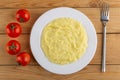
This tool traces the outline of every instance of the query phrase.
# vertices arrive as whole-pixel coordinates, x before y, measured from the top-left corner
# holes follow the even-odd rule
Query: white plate
[[[79,11],[72,8],[62,7],[58,7],[60,8],[55,8],[46,12],[38,18],[33,27],[31,32],[30,39],[30,44],[33,55],[38,63],[45,69],[53,73],[60,74],[70,74],[78,71],[84,68],[92,59],[94,55],[96,50],[97,42],[96,32],[92,23],[84,14]],[[77,61],[70,64],[64,65],[60,65],[49,62],[49,61],[45,56],[40,46],[41,34],[43,29],[46,25],[47,24],[51,21],[57,18],[61,18],[62,17],[69,17],[77,20],[82,23],[83,27],[84,26],[88,36],[88,48],[86,50],[85,54]]]

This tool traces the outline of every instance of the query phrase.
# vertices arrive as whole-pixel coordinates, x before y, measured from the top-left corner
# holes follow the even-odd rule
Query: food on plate
[[[15,22],[11,22],[13,23],[9,23],[6,27],[6,32],[8,35],[9,36],[14,38],[19,36],[21,33],[22,32],[21,25]]]
[[[17,11],[16,16],[16,20],[19,22],[27,22],[30,18],[30,14],[28,10],[24,9],[21,9]]]
[[[6,45],[6,48],[7,52],[11,55],[15,55],[20,51],[21,47],[20,43],[18,41],[14,40],[10,40]]]
[[[75,61],[76,61],[82,57],[85,52],[88,45],[87,43],[88,39],[87,34],[85,30],[83,25],[78,21],[74,19],[70,18],[60,18],[56,19],[47,24],[43,30],[41,38],[41,47],[45,55],[48,59],[49,61],[57,64],[61,64],[62,65],[71,63]]]
[[[20,65],[25,66],[29,64],[30,62],[30,58],[31,60],[30,54],[26,52],[21,52],[21,53],[17,55],[16,60]]]

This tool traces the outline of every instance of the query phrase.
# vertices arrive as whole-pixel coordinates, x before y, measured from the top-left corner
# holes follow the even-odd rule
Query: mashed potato
[[[53,21],[48,24],[47,24],[42,33],[41,46],[43,51],[45,55],[48,59],[50,61],[57,64],[68,64],[78,60],[84,53],[87,47],[87,41],[88,41],[86,32],[83,26],[77,21],[71,18],[60,18],[53,20]]]

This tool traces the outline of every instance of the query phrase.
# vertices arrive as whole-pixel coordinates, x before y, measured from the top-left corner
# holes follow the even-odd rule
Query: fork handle
[[[103,30],[103,49],[102,53],[103,51],[102,58],[102,72],[105,72],[106,70],[106,25],[104,25]]]

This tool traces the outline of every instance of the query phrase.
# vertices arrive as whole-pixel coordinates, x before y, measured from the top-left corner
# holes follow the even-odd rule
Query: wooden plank
[[[120,50],[119,47],[120,47],[119,43],[120,39],[119,36],[120,38],[120,34],[107,34],[107,64],[120,64],[120,52],[119,54]],[[15,60],[15,56],[12,56],[8,54],[7,53],[5,49],[5,46],[8,41],[12,39],[10,38],[6,35],[0,35],[0,52],[1,50],[0,55],[0,65],[17,65],[16,61]],[[98,44],[96,53],[93,59],[90,64],[101,64],[101,55],[102,51],[101,53],[102,47],[102,41],[101,43],[102,39],[102,34],[98,34]],[[28,52],[32,55],[31,50],[30,52],[29,38],[29,34],[25,34],[23,35],[19,36],[21,37],[16,38],[16,40],[20,41],[20,42],[22,46],[21,53],[22,51],[26,51]],[[31,65],[35,65],[37,64],[33,57],[32,56],[31,64]]]
[[[76,9],[81,11],[89,17],[93,23],[97,32],[98,33],[102,33],[102,26],[100,20],[100,13],[99,8],[76,8]],[[111,8],[110,11],[111,12],[110,15],[110,21],[108,22],[107,29],[107,33],[120,33],[120,23],[119,25],[120,13],[119,15],[120,11],[120,8]],[[17,22],[15,19],[15,14],[17,10],[18,9],[0,9],[0,14],[1,12],[0,19],[1,17],[0,21],[1,25],[0,23],[0,33],[5,33],[5,27],[8,23],[13,22]],[[21,25],[23,26],[22,30],[23,28],[23,32],[21,33],[30,33],[32,27],[34,23],[39,16],[46,11],[52,9],[50,8],[40,8],[38,9],[29,9],[29,10],[31,14],[31,19],[30,21],[25,23],[21,23]]]
[[[120,48],[119,50],[120,45],[119,44],[120,40],[119,36],[120,38],[120,34],[107,34],[107,38],[106,43],[107,41],[106,46],[107,44],[106,48],[107,47],[106,53],[107,52],[106,58],[107,56],[106,60],[107,58],[106,63],[109,64],[120,64],[119,62],[120,62],[119,58],[120,60],[120,54],[119,56]],[[97,35],[98,39],[98,44],[96,53],[92,61],[91,60],[91,64],[101,64],[101,60],[102,50],[102,35],[99,34]]]
[[[110,5],[110,7],[120,7],[120,0],[113,0],[115,1],[111,0],[49,0],[51,1],[47,0],[38,0],[40,1],[36,0],[24,0],[26,1],[18,0],[0,0],[0,8],[33,8],[48,7],[56,7],[61,6],[76,7],[99,7],[100,5],[100,3],[105,2],[109,3]]]
[[[120,65],[107,65],[107,72],[103,73],[101,72],[100,65],[89,65],[82,70],[76,73],[68,75],[59,75],[51,73],[47,71],[39,66],[28,66],[24,67],[20,66],[0,66],[0,79],[3,80],[9,80],[7,79],[12,80],[82,80],[80,79],[85,80],[108,80],[106,79],[113,80],[119,80],[120,78]]]

